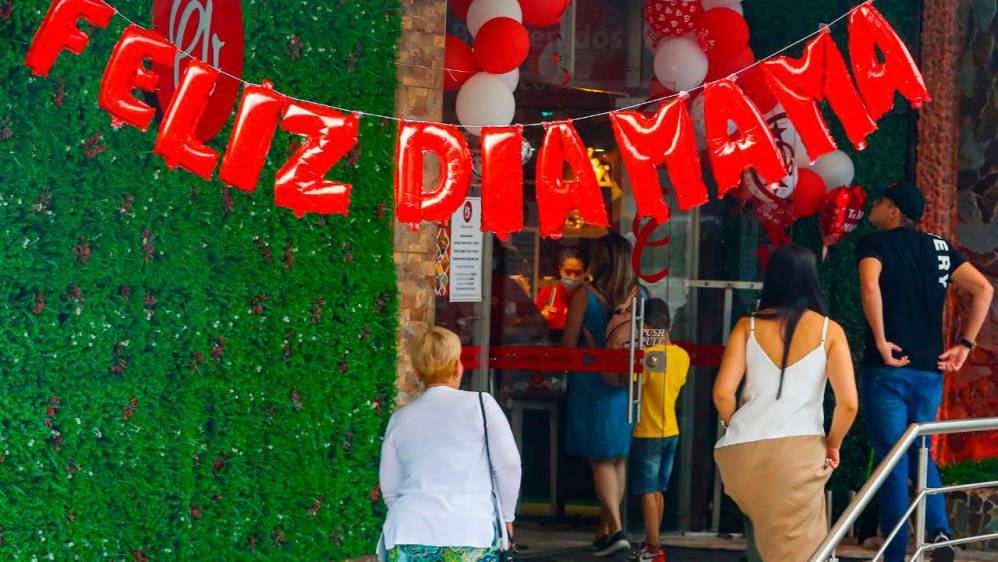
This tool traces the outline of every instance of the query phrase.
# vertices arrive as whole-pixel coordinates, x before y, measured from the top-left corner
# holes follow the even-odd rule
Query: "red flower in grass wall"
[[[32,309],[32,313],[37,316],[44,310],[45,306],[45,302],[44,293],[37,291],[35,293],[35,305]]]
[[[65,91],[65,83],[62,78],[58,78],[52,82],[56,85],[56,89],[53,95],[53,103],[59,108],[61,108],[64,102],[66,92]]]
[[[311,516],[315,516],[318,512],[321,507],[324,500],[324,496],[320,495],[315,500],[312,506],[309,508],[308,513]]]
[[[84,153],[87,159],[92,159],[99,155],[102,152],[107,149],[107,145],[98,144],[102,138],[101,133],[95,133],[84,141],[83,146]]]
[[[85,237],[80,237],[78,243],[75,247],[73,252],[75,260],[78,264],[83,265],[89,262],[91,251],[91,242]]]
[[[376,484],[372,489],[370,494],[371,502],[375,503],[380,500],[381,496],[380,488],[380,484]]]
[[[147,229],[143,231],[142,237],[143,262],[148,263],[153,258],[156,250],[152,243],[155,237],[151,230]]]
[[[199,505],[193,505],[191,508],[191,515],[192,519],[200,519],[202,515],[201,508]]]
[[[0,20],[5,21],[11,18],[13,13],[14,7],[12,0],[4,0],[0,8]]]

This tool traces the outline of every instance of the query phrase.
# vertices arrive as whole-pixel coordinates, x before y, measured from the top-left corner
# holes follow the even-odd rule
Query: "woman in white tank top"
[[[751,520],[758,551],[766,562],[789,562],[808,559],[827,532],[824,486],[839,461],[839,447],[857,415],[858,401],[849,346],[841,326],[827,318],[818,281],[814,254],[802,246],[789,245],[772,254],[767,269],[758,312],[739,321],[731,334],[714,387],[714,399],[723,425],[728,429],[716,445],[715,456],[726,492]],[[826,381],[831,382],[836,404],[830,429],[825,437],[823,403]],[[738,407],[735,394],[744,377],[744,383]]]

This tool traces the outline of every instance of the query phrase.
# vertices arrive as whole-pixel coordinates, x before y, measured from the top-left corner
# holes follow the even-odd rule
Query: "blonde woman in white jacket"
[[[495,561],[500,550],[508,546],[521,478],[520,458],[506,417],[492,395],[459,390],[463,368],[460,361],[461,344],[457,334],[435,326],[415,339],[410,351],[415,369],[427,387],[425,393],[395,413],[389,421],[382,447],[380,470],[381,493],[389,509],[379,547],[379,558],[395,562],[431,560],[453,562]]]

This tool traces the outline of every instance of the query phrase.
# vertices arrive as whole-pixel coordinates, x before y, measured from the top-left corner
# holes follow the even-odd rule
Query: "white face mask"
[[[578,278],[572,278],[562,277],[561,282],[565,287],[569,288],[573,288],[579,286],[582,280]]]

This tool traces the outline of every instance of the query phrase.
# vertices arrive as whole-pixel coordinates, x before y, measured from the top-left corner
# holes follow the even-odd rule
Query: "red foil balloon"
[[[481,69],[492,74],[504,74],[517,68],[525,61],[530,49],[530,39],[526,29],[523,25],[514,19],[507,17],[497,17],[489,20],[482,25],[474,39],[474,57]]]
[[[745,46],[742,50],[727,58],[720,60],[709,62],[708,71],[705,81],[710,82],[727,77],[752,65],[756,60],[754,53],[750,47]],[[747,90],[747,94],[751,95]]]
[[[98,102],[99,107],[108,112],[112,117],[113,126],[123,121],[145,132],[155,113],[154,108],[134,98],[132,92],[136,88],[150,92],[154,91],[160,78],[155,72],[145,68],[144,63],[146,59],[171,67],[176,48],[155,32],[143,29],[133,24],[125,29],[113,50],[102,79]]]
[[[219,172],[219,179],[226,184],[251,193],[255,190],[260,173],[264,165],[277,127],[283,113],[288,98],[274,91],[271,83],[264,81],[262,86],[252,85],[245,88],[236,119]]]
[[[538,156],[536,172],[536,198],[538,206],[541,237],[560,237],[563,226],[571,210],[578,210],[584,222],[591,225],[607,227],[609,223],[601,191],[585,146],[573,125],[568,121],[544,123],[545,135]],[[566,162],[572,171],[572,179],[567,179],[562,176]]]
[[[400,121],[396,151],[395,201],[397,219],[415,230],[423,220],[441,222],[447,221],[465,199],[471,178],[471,156],[465,139],[456,126],[444,124]],[[424,152],[434,152],[440,160],[439,180],[432,190],[424,190]]]
[[[861,151],[866,145],[865,137],[876,130],[876,125],[867,113],[862,101],[853,84],[844,60],[826,28],[807,44],[804,56],[800,59],[781,57],[760,64],[770,88],[780,102],[793,123],[807,149],[811,162],[837,148],[817,103],[827,98],[834,113],[839,117],[851,142]]]
[[[212,67],[198,60],[191,60],[185,70],[180,83],[164,115],[153,151],[165,159],[168,168],[173,169],[178,166],[209,181],[219,156],[218,152],[205,145],[194,135],[220,73]]]
[[[827,189],[821,176],[811,169],[801,168],[798,172],[798,182],[791,197],[793,206],[794,217],[801,218],[813,216],[819,212],[826,197]]]
[[[654,117],[649,119],[637,112],[614,112],[610,114],[613,129],[629,177],[639,217],[651,217],[659,224],[665,224],[670,218],[670,210],[663,198],[663,191],[656,166],[665,163],[680,207],[685,211],[708,201],[707,189],[703,181],[692,121],[682,97],[677,97],[663,103]]]
[[[770,89],[767,83],[764,75],[762,69],[757,66],[741,73],[738,75],[737,82],[746,94],[756,105],[762,113],[767,113],[778,105],[778,101]]]
[[[25,58],[24,64],[30,68],[35,75],[47,76],[61,51],[67,50],[76,55],[81,55],[89,42],[89,36],[77,27],[78,20],[82,19],[100,28],[106,28],[116,10],[101,0],[54,0],[48,9],[32,41]]]
[[[462,40],[452,35],[447,35],[445,41],[445,54],[444,87],[445,91],[450,91],[458,88],[462,85],[472,76],[480,71],[471,48]]]
[[[787,174],[777,149],[771,130],[759,110],[732,81],[725,79],[707,85],[704,92],[705,122],[707,142],[714,176],[718,186],[718,196],[723,197],[729,190],[738,186],[743,170],[752,167],[768,184],[776,184]],[[733,121],[737,128],[734,134],[728,134],[728,121]]]
[[[523,145],[522,127],[517,125],[509,127],[483,127],[481,139],[482,147],[482,231],[494,232],[500,240],[507,241],[509,234],[523,230],[523,175],[521,150]]]
[[[295,102],[287,106],[280,124],[285,131],[307,137],[300,147],[275,176],[275,205],[291,209],[299,219],[307,212],[348,215],[351,185],[324,179],[324,175],[358,143],[359,117],[357,113],[345,114],[324,106]]]
[[[851,187],[839,187],[828,193],[824,204],[820,212],[818,224],[823,243],[826,248],[841,240],[845,235],[855,230],[863,217],[866,200],[866,195],[862,187],[858,186]]]
[[[895,93],[899,91],[910,103],[913,108],[919,108],[925,103],[931,101],[923,78],[909,51],[880,12],[868,1],[850,11],[848,34],[850,59],[857,84],[872,118],[876,120],[892,109]],[[879,62],[877,49],[883,54],[884,63]]]

